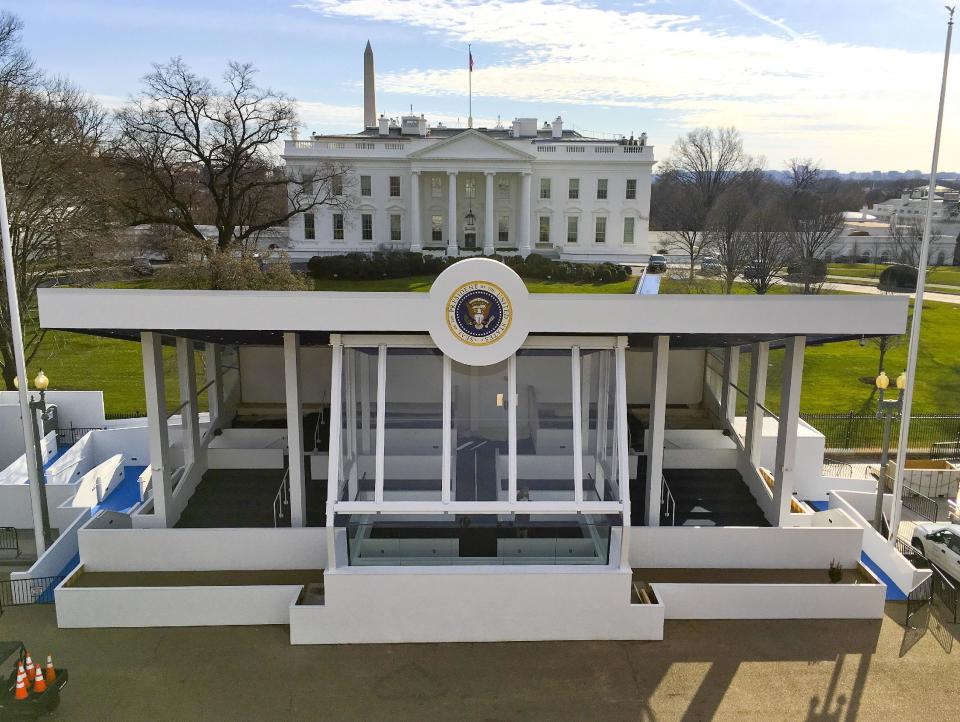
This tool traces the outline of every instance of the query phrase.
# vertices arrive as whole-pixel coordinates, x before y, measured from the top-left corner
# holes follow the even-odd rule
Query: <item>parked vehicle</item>
[[[648,273],[660,274],[667,272],[667,265],[665,257],[663,255],[655,254],[649,257],[647,269]]]
[[[132,267],[135,273],[142,276],[152,276],[154,272],[154,268],[150,258],[145,256],[134,257],[132,261]]]
[[[917,524],[913,532],[912,545],[932,563],[947,575],[960,583],[960,524],[954,523],[942,523],[926,522]]]
[[[700,274],[707,276],[715,276],[720,274],[723,270],[722,264],[715,257],[709,256],[705,256],[702,260],[700,266]]]
[[[742,276],[746,281],[760,280],[763,274],[759,263],[755,262],[751,262],[743,269]]]

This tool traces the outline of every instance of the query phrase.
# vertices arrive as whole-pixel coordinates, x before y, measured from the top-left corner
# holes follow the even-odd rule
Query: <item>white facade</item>
[[[538,131],[535,120],[517,121],[512,129],[475,129],[427,128],[425,120],[413,117],[398,126],[381,117],[381,128],[361,134],[286,141],[284,158],[294,177],[302,177],[326,163],[344,164],[348,169],[342,191],[347,210],[328,204],[291,220],[289,253],[295,259],[348,252],[386,250],[434,251],[452,256],[476,254],[545,252],[580,260],[643,260],[649,252],[647,241],[653,147],[593,139],[563,129],[560,118]],[[407,133],[407,124],[418,131]]]

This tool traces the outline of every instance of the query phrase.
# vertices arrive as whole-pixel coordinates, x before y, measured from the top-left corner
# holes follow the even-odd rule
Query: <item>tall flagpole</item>
[[[468,128],[473,128],[472,105],[472,77],[473,67],[472,48],[471,44],[468,44],[468,124]]]
[[[916,380],[918,349],[932,222],[933,201],[935,194],[949,59],[955,6],[947,6],[949,16],[943,65],[941,86],[931,169],[928,186],[928,197],[920,255],[915,301],[908,348],[908,362],[906,374],[906,386],[903,392],[903,403],[894,482],[889,535],[889,543],[894,544],[897,538],[901,512],[901,500],[904,472],[908,446],[913,392]]]
[[[0,237],[2,237],[3,257],[11,330],[11,337],[14,353],[21,417],[30,490],[30,495],[36,545],[36,554],[38,558],[46,551],[47,545],[44,518],[44,501],[41,486],[43,482],[42,470],[37,463],[36,440],[30,414],[34,413],[31,408],[27,390],[28,382],[25,365],[25,357],[12,248],[9,230],[8,214],[2,168],[0,161]]]

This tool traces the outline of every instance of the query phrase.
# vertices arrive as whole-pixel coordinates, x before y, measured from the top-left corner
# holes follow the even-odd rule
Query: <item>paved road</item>
[[[857,282],[861,285],[865,283],[876,283],[878,279],[871,277],[865,277],[847,276],[830,274],[826,277],[828,281],[837,281],[842,282],[846,281]],[[926,284],[926,289],[935,291],[938,290],[960,292],[960,287],[954,285],[930,283],[929,280]]]
[[[890,603],[883,621],[754,621],[666,622],[664,642],[573,642],[440,645],[435,644],[290,647],[287,626],[216,628],[57,630],[51,606],[8,608],[0,619],[0,639],[25,639],[35,659],[52,652],[57,663],[71,670],[57,720],[449,720],[453,719],[754,720],[953,719],[950,670],[958,669],[960,630],[923,615],[913,620],[921,629],[906,632],[900,624],[905,604]]]
[[[825,289],[872,295],[890,295],[886,292],[880,291],[877,287],[843,283],[828,282],[823,285]],[[960,295],[941,293],[925,290],[924,297],[925,301],[937,301],[956,305],[960,305]],[[915,298],[915,294],[909,294],[911,299]]]

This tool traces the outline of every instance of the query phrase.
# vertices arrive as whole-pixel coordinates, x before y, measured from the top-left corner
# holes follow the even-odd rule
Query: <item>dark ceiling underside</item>
[[[231,345],[278,346],[283,343],[283,331],[182,330],[165,329],[156,331],[164,337],[164,343],[173,343],[173,337],[189,338],[199,343],[211,343]],[[781,334],[753,334],[733,335],[711,334],[671,334],[670,339],[671,348],[689,349],[722,348],[732,346],[745,346],[756,342],[767,341],[775,348],[782,345],[788,336]],[[104,337],[140,341],[140,331],[120,329],[67,329],[72,332]],[[330,332],[300,331],[300,340],[302,346],[321,346],[329,344]],[[813,335],[807,337],[807,345],[818,345],[832,342],[862,339],[861,334],[851,335]],[[654,334],[628,334],[629,347],[639,349],[651,348]],[[363,335],[376,335],[380,332],[387,340],[392,333],[387,331],[379,332],[365,331]]]

